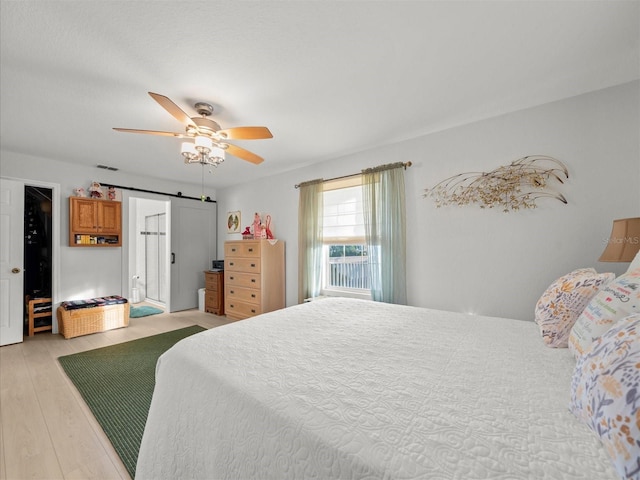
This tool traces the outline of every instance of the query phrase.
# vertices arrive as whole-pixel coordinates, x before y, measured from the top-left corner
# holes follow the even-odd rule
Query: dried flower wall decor
[[[549,183],[557,181],[561,184],[569,177],[567,168],[563,163],[552,157],[540,155],[533,155],[521,158],[506,166],[501,166],[489,172],[466,172],[448,178],[440,182],[432,188],[424,190],[423,197],[432,197],[438,207],[449,205],[456,205],[460,206],[475,203],[482,208],[489,208],[500,207],[506,212],[523,208],[536,208],[536,199],[544,197],[554,198],[566,204],[567,201],[563,195],[547,189]]]

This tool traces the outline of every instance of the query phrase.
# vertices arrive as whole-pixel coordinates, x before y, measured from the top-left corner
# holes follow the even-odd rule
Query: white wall
[[[624,272],[627,264],[596,262],[610,233],[613,219],[640,215],[640,81],[630,83],[450,129],[403,142],[350,155],[251,183],[218,191],[219,223],[218,255],[223,258],[223,242],[240,236],[226,234],[226,211],[241,210],[243,227],[251,223],[255,211],[272,214],[274,236],[286,242],[287,306],[297,303],[297,218],[298,192],[293,186],[303,181],[357,173],[363,168],[400,161],[411,161],[414,165],[405,173],[407,204],[408,300],[410,305],[531,320],[535,303],[546,287],[559,276],[579,267],[592,266],[599,271]],[[568,166],[570,179],[557,189],[568,199],[568,206],[554,200],[539,200],[537,209],[507,213],[491,210],[482,210],[475,206],[436,208],[432,201],[421,197],[423,190],[450,176],[467,171],[489,171],[525,155],[546,154],[557,158]]]
[[[130,290],[128,247],[129,240],[128,203],[129,191],[123,189],[123,248],[85,248],[68,246],[68,232],[69,224],[68,197],[74,194],[74,189],[81,186],[87,189],[93,179],[101,182],[175,194],[180,191],[186,196],[201,197],[201,186],[189,185],[143,177],[138,177],[122,172],[114,172],[76,165],[43,158],[28,156],[3,150],[0,154],[0,175],[4,177],[41,181],[60,185],[59,197],[52,200],[60,204],[60,229],[58,241],[60,260],[59,285],[53,287],[57,294],[56,301],[111,295],[129,296]],[[139,192],[131,192],[132,196],[166,201],[169,197]],[[203,192],[215,200],[216,193],[212,190]]]

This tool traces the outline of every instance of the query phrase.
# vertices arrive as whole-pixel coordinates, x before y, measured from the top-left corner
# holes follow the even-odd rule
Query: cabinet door
[[[95,201],[79,197],[71,197],[70,200],[72,203],[71,208],[72,212],[71,225],[71,230],[75,232],[84,232],[89,233],[96,232],[98,224],[97,205]]]
[[[121,230],[121,202],[114,202],[102,201],[98,203],[98,218],[99,216],[98,225],[98,232],[105,234],[120,234]]]

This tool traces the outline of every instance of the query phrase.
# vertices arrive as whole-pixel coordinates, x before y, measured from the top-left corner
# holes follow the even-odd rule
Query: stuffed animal
[[[109,200],[115,200],[116,198],[116,191],[115,187],[111,186],[109,187],[108,188],[108,196]]]
[[[79,187],[74,190],[76,196],[79,197],[87,197],[85,189],[83,187]]]
[[[100,199],[104,198],[104,194],[102,190],[101,185],[97,182],[93,181],[90,187],[89,186],[90,197]]]

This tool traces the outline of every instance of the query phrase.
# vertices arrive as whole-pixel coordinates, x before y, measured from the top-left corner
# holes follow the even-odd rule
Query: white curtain
[[[405,206],[404,163],[397,163],[364,170],[362,173],[364,222],[371,274],[371,295],[373,300],[389,303],[406,304],[406,219]]]
[[[298,267],[298,302],[302,303],[304,299],[319,296],[321,288],[322,262],[323,236],[323,179],[303,183],[300,185],[298,225],[299,225],[298,240],[298,252],[299,258]]]

